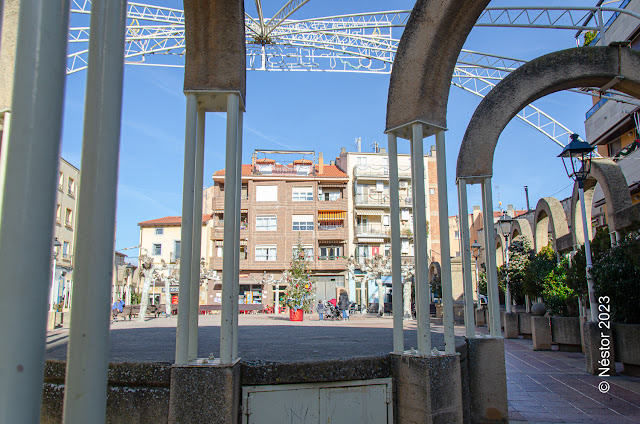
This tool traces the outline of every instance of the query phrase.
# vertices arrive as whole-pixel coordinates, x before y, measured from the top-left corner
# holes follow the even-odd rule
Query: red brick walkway
[[[604,378],[585,373],[585,356],[579,353],[553,352],[533,352],[531,340],[505,340],[505,349],[510,423],[602,423],[606,424],[629,423],[640,423],[640,378],[621,376],[610,377],[605,380],[611,385],[608,393],[600,393],[598,385]]]

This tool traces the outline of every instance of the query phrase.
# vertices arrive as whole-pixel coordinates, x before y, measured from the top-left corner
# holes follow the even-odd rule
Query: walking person
[[[339,310],[342,312],[342,317],[345,321],[349,319],[349,311],[348,313],[349,305],[349,299],[347,293],[343,290],[342,290],[339,296],[338,305]]]
[[[319,321],[322,321],[323,319],[324,314],[325,310],[325,307],[322,301],[320,299],[319,301],[316,310],[317,310],[319,317]]]

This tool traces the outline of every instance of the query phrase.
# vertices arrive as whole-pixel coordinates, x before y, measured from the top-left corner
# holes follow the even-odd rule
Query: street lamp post
[[[480,299],[479,286],[478,263],[478,259],[480,255],[480,251],[482,250],[482,246],[478,242],[477,240],[474,240],[474,243],[470,246],[472,250],[472,255],[475,259],[475,267],[476,287],[477,305],[477,309],[481,309]]]
[[[513,219],[505,212],[498,221],[498,226],[497,227],[499,231],[504,238],[505,242],[503,249],[505,256],[506,291],[505,296],[505,301],[506,313],[512,313],[512,300],[509,279],[509,240],[511,225]]]
[[[54,311],[54,304],[58,293],[58,289],[55,284],[56,279],[55,276],[56,265],[57,257],[59,253],[59,249],[61,245],[57,237],[54,239],[53,246],[54,247],[53,252],[52,277],[50,294],[49,309],[50,312]]]
[[[570,143],[566,146],[558,157],[562,158],[564,166],[568,176],[578,183],[580,204],[581,206],[584,240],[586,263],[586,273],[590,306],[590,321],[597,322],[597,306],[594,288],[594,281],[592,275],[592,262],[590,244],[586,214],[583,185],[584,181],[588,176],[590,171],[591,161],[594,148],[588,143],[579,139],[578,134],[572,134]],[[566,163],[570,163],[571,171]]]

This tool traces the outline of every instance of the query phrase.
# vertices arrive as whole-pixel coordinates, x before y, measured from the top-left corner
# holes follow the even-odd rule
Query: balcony
[[[386,165],[380,165],[360,166],[356,165],[353,169],[354,176],[357,178],[368,179],[389,179],[389,167]],[[398,169],[398,177],[404,179],[411,179],[411,174],[410,169]]]
[[[343,270],[347,269],[348,261],[346,257],[338,256],[318,256],[317,259],[309,264],[312,270],[318,270],[322,271],[329,270]]]
[[[374,192],[375,193],[363,194],[355,194],[355,200],[356,206],[374,206],[378,207],[382,206],[385,207],[389,207],[390,204],[389,195],[384,193]]]
[[[357,237],[390,237],[390,227],[388,226],[379,225],[371,224],[365,225],[356,225],[355,232]]]

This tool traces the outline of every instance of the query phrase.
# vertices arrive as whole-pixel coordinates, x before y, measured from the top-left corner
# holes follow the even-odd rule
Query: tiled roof
[[[143,226],[153,227],[158,226],[181,226],[181,216],[168,216],[166,217],[160,218],[152,220],[141,222],[137,224],[142,227]],[[212,215],[202,215],[202,222],[203,224],[212,219]]]
[[[301,164],[309,165],[313,164],[313,161],[306,159],[300,159],[298,160],[294,160],[293,163],[294,165]]]
[[[256,162],[258,164],[274,164],[277,162],[273,159],[270,159],[265,158],[261,159],[257,159]]]
[[[242,174],[243,176],[247,176],[251,175],[252,168],[252,164],[243,164],[242,167]],[[225,171],[223,168],[222,170],[215,171],[213,175],[215,177],[219,176],[223,176],[225,175]]]
[[[348,178],[348,175],[340,170],[337,166],[333,165],[324,165],[323,168],[323,174],[317,174],[318,170],[318,166],[317,164],[315,168],[316,170],[316,176],[320,177],[335,178]]]

